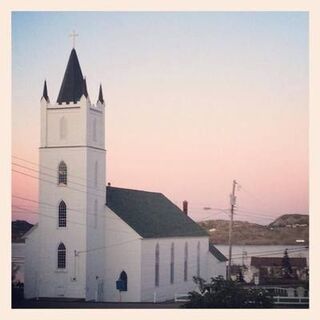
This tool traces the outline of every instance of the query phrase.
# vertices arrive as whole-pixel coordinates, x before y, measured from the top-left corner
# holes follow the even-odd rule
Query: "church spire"
[[[102,89],[102,85],[100,83],[99,91],[98,102],[102,102],[100,103],[104,104],[104,101]]]
[[[75,103],[80,100],[81,96],[85,93],[83,92],[84,88],[84,80],[79,62],[76,51],[73,47],[69,59],[64,76],[59,93],[57,101],[60,104],[64,102],[68,103],[72,102]]]
[[[50,100],[48,96],[47,86],[46,79],[44,82],[43,94],[42,97],[43,98],[48,102],[50,102]]]
[[[82,94],[87,98],[88,97],[87,86],[86,79],[84,76],[83,81]]]

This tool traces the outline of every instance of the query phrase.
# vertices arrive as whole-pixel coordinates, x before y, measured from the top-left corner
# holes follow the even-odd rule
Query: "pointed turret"
[[[50,102],[50,100],[48,96],[47,86],[46,79],[44,82],[43,94],[42,97],[43,98],[48,102]]]
[[[102,85],[100,83],[99,91],[98,102],[102,102],[100,103],[104,104],[104,101],[102,89]]]
[[[70,55],[69,59],[64,76],[59,93],[57,101],[60,104],[64,102],[68,103],[72,102],[75,103],[80,100],[80,99],[83,94],[84,84],[84,80],[79,62],[75,49],[73,48]]]
[[[83,78],[83,82],[82,93],[86,98],[88,97],[87,86],[86,82],[86,78]]]

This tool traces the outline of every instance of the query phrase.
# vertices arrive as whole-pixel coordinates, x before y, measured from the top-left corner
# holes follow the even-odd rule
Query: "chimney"
[[[187,216],[188,214],[188,203],[185,199],[185,201],[183,201],[183,211]]]

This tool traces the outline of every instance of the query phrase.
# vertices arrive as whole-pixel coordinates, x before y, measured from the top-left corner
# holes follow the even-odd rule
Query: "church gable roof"
[[[189,217],[180,210],[180,209],[161,193],[143,191],[128,189],[107,186],[107,206],[113,211],[132,228],[140,235],[144,238],[177,237],[185,237],[208,236],[205,230],[203,229]]]
[[[64,102],[68,103],[72,102],[75,103],[80,100],[80,99],[83,94],[87,97],[88,95],[86,88],[86,84],[84,79],[82,73],[77,54],[75,49],[72,49],[66,69],[59,93],[57,101],[60,104]]]
[[[229,260],[212,244],[214,243],[209,242],[209,252],[217,259],[221,262],[224,262]]]

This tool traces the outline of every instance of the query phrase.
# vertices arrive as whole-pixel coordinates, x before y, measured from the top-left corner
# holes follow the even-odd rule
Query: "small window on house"
[[[159,285],[159,267],[160,259],[159,244],[157,244],[155,250],[155,286],[158,287]]]
[[[66,227],[67,221],[66,217],[67,215],[67,210],[66,205],[64,201],[61,201],[59,205],[58,222],[58,226],[61,227]]]
[[[65,117],[62,117],[60,120],[60,139],[65,139],[67,135],[67,121]]]
[[[184,249],[184,281],[187,281],[188,279],[188,244],[186,241]]]
[[[97,139],[97,121],[95,117],[93,120],[93,141],[96,141]]]
[[[57,268],[60,269],[65,269],[66,267],[66,249],[64,244],[62,243],[60,243],[58,247],[57,254]]]
[[[58,184],[62,184],[67,185],[67,167],[64,161],[61,161],[59,165],[58,172]]]
[[[174,282],[174,261],[175,255],[174,248],[175,250],[174,245],[174,243],[172,243],[171,246],[171,252],[170,257],[171,255],[170,264],[170,283],[173,284]]]
[[[198,241],[197,248],[197,277],[200,277],[200,241]]]

